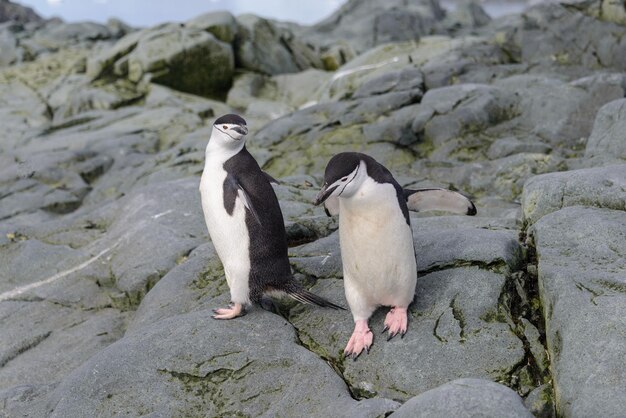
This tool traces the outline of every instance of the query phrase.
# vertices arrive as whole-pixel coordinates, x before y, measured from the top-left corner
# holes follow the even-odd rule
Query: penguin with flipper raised
[[[339,309],[343,308],[305,290],[293,277],[288,258],[287,240],[282,213],[275,193],[270,183],[275,180],[261,169],[245,146],[245,138],[248,132],[245,120],[236,114],[228,114],[218,118],[214,123],[205,154],[205,164],[200,183],[201,202],[206,224],[215,249],[224,267],[225,276],[230,289],[231,303],[229,308],[214,309],[216,319],[230,319],[244,314],[246,305],[259,302],[265,294],[283,293],[301,302]]]
[[[343,353],[356,359],[363,350],[369,350],[374,337],[368,325],[368,319],[378,306],[391,306],[384,322],[389,338],[407,331],[407,310],[414,297],[417,275],[414,246],[408,210],[443,210],[470,215],[476,214],[476,208],[471,201],[459,193],[443,189],[427,189],[411,190],[402,188],[387,169],[368,155],[354,152],[336,154],[327,164],[322,188],[315,201],[316,206],[324,202],[327,215],[339,214],[339,231],[345,293],[356,327]]]

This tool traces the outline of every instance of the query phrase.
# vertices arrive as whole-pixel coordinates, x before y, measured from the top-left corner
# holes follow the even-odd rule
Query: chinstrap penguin
[[[402,188],[387,169],[368,155],[354,152],[336,154],[329,162],[325,170],[324,183],[315,201],[316,206],[324,202],[328,216],[339,214],[339,231],[345,293],[355,324],[354,331],[344,351],[344,355],[356,359],[364,349],[368,352],[373,340],[373,335],[368,325],[368,319],[378,306],[391,306],[385,320],[383,333],[388,330],[388,340],[399,333],[403,336],[407,330],[407,310],[414,297],[417,277],[415,253],[408,211],[443,210],[470,215],[477,214],[473,203],[460,193],[438,188],[411,190]]]
[[[281,209],[270,181],[277,182],[263,171],[245,147],[245,137],[248,132],[245,120],[236,114],[228,114],[220,117],[215,121],[205,154],[205,164],[200,183],[200,192],[205,221],[215,249],[223,265],[231,296],[231,306],[214,310],[216,319],[230,319],[244,314],[246,305],[260,301],[264,294],[284,293],[301,302],[339,309],[343,308],[307,291],[294,280],[289,262],[286,234]]]

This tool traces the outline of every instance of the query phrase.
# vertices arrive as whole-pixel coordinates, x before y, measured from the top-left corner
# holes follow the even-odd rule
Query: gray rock
[[[420,36],[430,34],[434,31],[437,21],[443,18],[444,13],[437,2],[412,2],[390,1],[383,3],[372,1],[363,1],[351,0],[326,19],[310,28],[303,35],[307,40],[326,47],[333,44],[339,40],[348,41],[357,53],[361,53],[370,48],[388,42],[394,42],[419,39]]]
[[[85,312],[46,302],[35,301],[2,302],[2,316],[4,320],[2,327],[3,341],[0,351],[0,388],[4,389],[24,384],[38,385],[55,383],[88,359],[122,336],[127,315],[114,309],[107,309],[97,312]]]
[[[51,390],[54,389],[55,385],[22,385],[4,390],[0,390],[0,411],[7,416],[45,416],[47,411],[46,397]]]
[[[626,267],[626,225],[623,211],[571,206],[544,216],[530,229],[537,252],[539,281],[546,324],[546,336],[556,397],[557,416],[620,416],[623,412],[623,401],[621,395],[626,389],[626,377],[623,362],[626,352],[622,336],[626,331],[626,310],[624,300],[626,289],[623,272]]]
[[[120,216],[115,219],[108,229],[108,240],[113,247],[111,255],[111,272],[115,280],[116,286],[123,294],[117,303],[136,305],[150,288],[185,256],[206,239],[206,232],[200,208],[197,178],[185,181],[178,181],[151,186],[138,190],[126,199],[122,199],[119,203]]]
[[[234,58],[231,46],[217,39],[213,35],[198,29],[167,27],[161,30],[149,32],[139,40],[136,47],[128,56],[128,79],[137,83],[146,73],[150,73],[153,82],[171,87],[175,89],[209,97],[222,97],[230,87],[234,68]]]
[[[463,1],[458,3],[452,12],[447,13],[445,20],[443,22],[444,25],[454,31],[467,28],[474,28],[487,25],[491,21],[491,17],[485,11],[477,1],[473,0]]]
[[[623,33],[623,26],[598,19],[586,13],[574,4],[545,3],[531,8],[512,21],[503,22],[502,31],[496,37],[506,51],[518,60],[549,68],[560,65],[564,71],[571,71],[567,67],[582,67],[582,72],[588,73],[592,69],[611,68],[619,71],[626,67],[626,40],[621,37],[614,37],[613,33]]]
[[[20,60],[20,51],[17,47],[17,41],[10,31],[6,30],[0,32],[0,68],[14,63]]]
[[[321,60],[311,48],[294,37],[291,32],[276,25],[271,21],[252,15],[241,15],[237,19],[239,29],[235,52],[237,65],[245,69],[270,75],[288,73],[294,73],[311,67],[322,68]]]
[[[579,205],[606,208],[622,211],[626,209],[626,164],[596,168],[576,170],[559,173],[546,174],[529,179],[525,185],[522,197],[522,204],[524,217],[529,224],[533,224],[542,217],[565,207]]]
[[[231,44],[234,40],[237,33],[237,21],[231,13],[227,12],[213,12],[200,15],[186,22],[187,27],[200,29],[208,32],[212,34],[221,41]]]
[[[512,95],[495,87],[482,85],[463,84],[456,86],[446,87],[430,90],[423,96],[422,105],[432,108],[436,112],[423,128],[425,139],[432,142],[435,147],[450,139],[479,131],[513,117],[513,110],[516,104],[516,98]]]
[[[230,301],[230,294],[221,263],[211,243],[207,243],[198,247],[180,264],[167,273],[144,297],[128,327],[126,335],[130,335],[141,331],[144,327],[160,320],[178,315],[196,311],[205,311],[227,305]]]
[[[43,20],[38,14],[34,12],[32,8],[23,6],[12,2],[4,0],[5,1],[0,2],[0,22],[11,21],[22,23],[35,22],[40,22]]]
[[[342,358],[341,354],[352,331],[353,324],[350,316],[338,312],[307,310],[297,305],[289,311],[289,320],[296,326],[300,340],[314,351],[328,359],[340,369],[353,392],[367,397],[381,396],[404,400],[456,378],[478,376],[510,383],[517,364],[524,356],[523,344],[512,330],[510,315],[499,303],[507,285],[505,257],[515,265],[519,262],[519,248],[513,233],[467,228],[473,224],[486,226],[485,220],[457,217],[438,218],[413,218],[418,265],[434,272],[418,277],[415,302],[409,310],[409,331],[404,338],[385,342],[379,337],[386,309],[378,310],[369,321],[376,340],[368,355],[354,362]],[[290,251],[295,270],[318,279],[311,291],[335,300],[343,291],[341,276],[341,262],[337,233]],[[441,257],[437,239],[446,234],[455,235],[450,240],[460,242],[466,237],[476,246],[478,241],[485,243],[473,254],[457,254],[462,245]],[[472,240],[480,230],[486,234],[484,239]],[[462,224],[468,229],[456,231]]]
[[[104,25],[92,22],[68,23],[61,23],[51,22],[42,29],[37,31],[33,39],[38,43],[50,49],[54,49],[71,44],[75,44],[88,41],[92,42],[94,41],[110,39],[112,35],[108,27]]]
[[[51,416],[70,416],[97,413],[132,413],[178,415],[214,415],[239,413],[257,416],[279,414],[317,416],[339,415],[346,416],[379,416],[395,409],[398,403],[384,399],[366,400],[359,402],[352,399],[343,381],[324,361],[296,343],[293,330],[285,320],[276,315],[257,310],[251,312],[234,327],[231,321],[216,321],[210,318],[210,311],[205,310],[162,320],[128,336],[99,353],[76,370],[57,387],[51,398]],[[266,332],[258,332],[260,324],[273,332],[273,337],[268,340]],[[292,376],[286,381],[283,376]]]
[[[525,140],[521,140],[515,137],[507,137],[496,140],[492,143],[488,149],[487,154],[490,159],[497,159],[520,153],[533,153],[548,154],[552,149],[550,146],[537,140],[533,141]]]
[[[442,417],[446,416],[463,417],[525,417],[529,418],[533,416],[524,406],[520,397],[512,390],[502,385],[487,380],[471,378],[464,378],[455,380],[411,398],[391,415],[395,418],[410,417]]]
[[[519,115],[506,124],[501,125],[503,133],[510,134],[511,129],[523,130],[539,138],[554,148],[558,145],[560,152],[566,155],[574,153],[569,151],[581,152],[586,137],[590,134],[596,113],[601,106],[608,102],[624,96],[624,90],[621,79],[598,77],[592,80],[582,79],[567,83],[548,77],[523,75],[508,78],[495,83],[498,87],[520,97],[516,107],[512,111],[512,115]]]
[[[623,134],[626,129],[626,99],[619,99],[606,104],[598,111],[589,140],[588,139],[584,157],[591,160],[586,164],[591,165],[604,165],[613,163],[624,162],[626,159],[626,142],[623,138]]]
[[[524,404],[533,415],[538,418],[556,418],[553,399],[554,397],[551,384],[545,384],[538,387],[529,394],[524,401]]]

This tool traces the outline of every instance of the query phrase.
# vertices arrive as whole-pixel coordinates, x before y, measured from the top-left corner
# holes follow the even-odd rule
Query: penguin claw
[[[389,326],[387,325],[385,325],[381,333],[382,334],[384,334],[389,328]]]
[[[386,340],[389,341],[399,334],[402,339],[407,331],[407,309],[405,308],[393,307],[386,316],[385,321],[385,329],[390,331]]]

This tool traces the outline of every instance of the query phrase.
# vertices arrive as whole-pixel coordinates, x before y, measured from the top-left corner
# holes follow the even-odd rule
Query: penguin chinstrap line
[[[225,276],[230,289],[231,306],[214,310],[216,319],[231,319],[244,314],[246,305],[260,302],[263,294],[286,294],[301,302],[339,309],[343,308],[305,290],[293,277],[288,257],[287,240],[282,213],[275,193],[270,183],[275,179],[263,172],[245,146],[245,138],[248,132],[245,120],[238,115],[228,114],[215,120],[205,154],[205,164],[200,183],[201,202],[207,228],[216,251],[224,267]]]
[[[477,214],[473,203],[460,193],[438,188],[411,190],[402,188],[387,169],[371,157],[361,153],[349,152],[335,155],[329,162],[325,170],[324,183],[315,202],[316,206],[324,202],[328,216],[339,214],[339,231],[345,294],[356,325],[343,354],[356,359],[364,349],[368,352],[374,337],[368,325],[368,320],[378,306],[391,306],[385,319],[383,333],[388,330],[388,340],[398,334],[405,335],[408,323],[407,310],[415,295],[417,275],[415,252],[410,222],[409,211],[441,210],[470,215]]]

